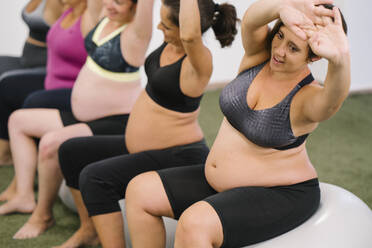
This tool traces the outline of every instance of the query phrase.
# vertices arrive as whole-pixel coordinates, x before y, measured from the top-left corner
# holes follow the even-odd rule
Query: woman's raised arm
[[[139,66],[143,65],[145,60],[147,50],[152,36],[153,16],[153,12],[154,0],[138,0],[135,14],[134,19],[126,31],[121,33],[121,41],[122,51],[125,51],[125,57],[132,65]]]
[[[103,7],[102,0],[87,0],[87,7],[83,15],[82,20],[82,32],[84,37],[88,34],[91,29],[96,25],[103,16]]]
[[[316,30],[307,32],[309,38],[308,42],[313,52],[318,56],[328,60],[328,69],[326,78],[324,82],[324,87],[312,87],[305,91],[305,94],[303,98],[303,106],[302,110],[305,117],[311,122],[319,122],[327,119],[337,112],[340,107],[347,96],[349,91],[351,78],[350,77],[350,57],[348,41],[343,28],[341,15],[338,8],[334,7],[334,20],[329,17],[323,17],[323,25],[317,25]]]
[[[208,48],[204,44],[202,40],[202,36],[200,12],[198,2],[197,0],[180,0],[179,26],[180,30],[180,37],[184,48],[187,55],[193,71],[199,80],[195,80],[201,82],[206,80],[208,81],[203,83],[208,83],[210,77],[213,69],[212,62],[212,56]]]

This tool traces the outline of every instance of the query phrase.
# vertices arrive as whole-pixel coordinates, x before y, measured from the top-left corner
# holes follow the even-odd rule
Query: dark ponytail
[[[213,0],[198,0],[199,9],[200,13],[201,31],[203,33],[212,27],[214,31],[216,38],[220,43],[222,47],[230,46],[234,40],[235,36],[237,33],[237,23],[239,20],[237,17],[236,9],[233,5],[225,3],[220,5],[215,4]],[[163,0],[163,3],[171,9],[171,12],[169,17],[172,22],[177,26],[179,26],[179,22],[180,0]]]
[[[238,20],[236,10],[234,6],[230,4],[225,3],[220,5],[215,4],[215,10],[213,20],[212,28],[215,34],[216,38],[220,43],[222,47],[230,46],[234,40],[237,33],[238,32],[236,27]]]

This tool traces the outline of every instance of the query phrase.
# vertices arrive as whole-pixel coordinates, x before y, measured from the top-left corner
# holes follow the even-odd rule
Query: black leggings
[[[158,150],[151,150],[137,153],[129,154],[126,148],[124,136],[94,136],[92,137],[75,138],[69,140],[62,144],[59,150],[59,158],[62,171],[68,186],[76,189],[80,189],[86,206],[90,216],[120,211],[119,200],[124,198],[127,185],[132,178],[141,173],[154,170],[204,163],[208,154],[209,150],[204,141],[204,140],[195,143]]]
[[[45,68],[40,68],[36,69],[27,69],[14,71],[6,73],[0,80],[0,139],[8,139],[8,119],[12,112],[23,107],[28,108],[54,108],[71,111],[70,101],[71,89],[49,90],[48,91],[44,90],[44,81],[46,73]]]
[[[221,247],[225,248],[246,246],[272,238],[291,230],[298,226],[312,216],[319,206],[320,196],[320,192],[318,180],[314,179],[293,185],[270,187],[240,187],[221,192],[215,191],[208,183],[205,177],[203,164],[199,165],[178,168],[171,168],[158,171],[169,200],[176,219],[178,219],[184,211],[193,204],[199,201],[206,201],[212,206],[218,215],[223,227],[224,240]]]
[[[0,78],[4,73],[9,72],[14,70],[25,69],[21,62],[21,58],[20,57],[6,56],[0,56]]]
[[[63,125],[66,126],[72,125],[80,123],[85,123],[89,127],[92,132],[94,136],[99,135],[123,135],[125,132],[126,126],[129,118],[129,114],[119,114],[115,115],[107,116],[101,118],[88,121],[81,121],[77,119],[72,112],[60,111],[60,115]]]
[[[71,97],[72,89],[67,88],[65,89],[42,90],[36,91],[32,93],[25,99],[22,108],[52,108],[57,109],[63,111],[71,111]]]
[[[4,72],[9,72],[13,70],[33,68],[42,67],[46,67],[47,59],[47,48],[34,45],[25,41],[21,57],[11,56],[0,56],[0,77]]]
[[[44,47],[40,47],[26,42],[23,48],[22,57],[8,56],[0,56],[0,78],[5,72],[10,72],[14,70],[34,68],[45,68],[46,64],[47,56],[47,49]]]

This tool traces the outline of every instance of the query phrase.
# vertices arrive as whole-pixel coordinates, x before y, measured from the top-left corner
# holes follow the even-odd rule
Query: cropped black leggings
[[[36,68],[46,68],[47,52],[47,48],[43,47],[36,46],[26,42],[24,46],[22,55],[21,57],[9,56],[0,56],[0,76],[2,76],[8,72],[11,72],[15,70],[27,69]]]
[[[12,112],[23,107],[24,108],[55,108],[66,111],[71,111],[70,101],[71,89],[44,90],[44,81],[46,73],[45,68],[40,68],[36,69],[27,69],[14,71],[7,73],[0,78],[0,139],[8,139],[8,119]]]
[[[86,206],[90,216],[120,211],[119,200],[124,198],[127,185],[132,178],[141,173],[154,170],[192,165],[204,163],[209,152],[209,150],[204,140],[190,144],[157,150],[151,150],[137,153],[129,154],[124,141],[124,136],[94,136],[71,139],[62,144],[59,150],[59,158],[62,171],[68,186],[76,189],[80,189]]]
[[[319,206],[320,198],[319,182],[316,178],[299,183],[290,185],[269,187],[251,186],[239,187],[226,190],[227,191],[218,192],[209,185],[204,173],[205,169],[204,164],[200,165],[172,168],[157,171],[161,179],[176,219],[178,219],[187,208],[199,201],[204,201],[210,204],[218,215],[223,228],[223,232],[224,240],[221,248],[242,247],[260,242],[277,236],[295,228],[312,216]]]

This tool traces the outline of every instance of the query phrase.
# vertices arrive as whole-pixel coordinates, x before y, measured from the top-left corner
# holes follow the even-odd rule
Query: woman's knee
[[[117,212],[115,211],[120,211],[120,207],[118,201],[123,198],[124,192],[124,188],[119,186],[114,182],[112,182],[111,177],[112,175],[105,169],[105,165],[100,162],[96,162],[89,165],[82,170],[79,177],[79,188],[81,192],[83,199],[88,211],[90,216],[99,215],[99,214]]]
[[[46,159],[48,159],[56,157],[60,143],[60,139],[58,133],[58,132],[59,131],[55,132],[51,131],[53,132],[49,132],[42,136],[42,137],[39,144],[39,156],[41,160]]]
[[[59,146],[58,151],[58,157],[61,170],[65,178],[67,185],[75,189],[79,189],[79,178],[80,174],[85,167],[89,165],[89,161],[91,161],[87,158],[92,156],[86,148],[87,144],[86,141],[88,137],[75,137],[77,138],[72,138],[65,141]]]
[[[126,200],[126,205],[130,207],[144,211],[155,216],[162,216],[173,217],[174,215],[163,185],[159,176],[154,170],[149,172],[143,173],[133,178],[128,184],[125,196]]]
[[[151,205],[151,200],[148,200],[151,198],[151,193],[148,189],[152,187],[154,183],[154,172],[146,172],[135,177],[130,181],[127,187],[125,195],[126,197],[126,203],[134,205],[141,206],[141,208],[147,208],[145,207]]]
[[[99,162],[98,163],[94,163],[87,166],[82,170],[79,176],[79,187],[82,194],[86,196],[90,195],[91,192],[96,192],[96,194],[101,194],[107,190],[108,190],[109,186],[108,182],[105,182],[105,176],[103,176],[103,172],[105,172],[100,169]]]
[[[223,244],[223,234],[222,225],[217,214],[215,212],[213,208],[206,202],[201,201],[196,203],[184,211],[180,218],[178,222],[176,233],[176,243],[200,244],[202,246],[206,244],[210,244],[207,246],[219,247]]]
[[[76,139],[79,139],[77,138],[71,138],[73,139],[69,139],[61,144],[59,147],[58,151],[58,155],[60,164],[60,166],[63,172],[66,170],[68,170],[72,167],[70,158],[73,158],[79,155],[80,154],[76,154],[76,143],[77,145]]]
[[[24,112],[27,110],[20,109],[15,111],[9,116],[8,122],[8,126],[9,132],[14,131],[22,131],[22,130],[27,124],[28,123],[27,118],[27,112]]]

